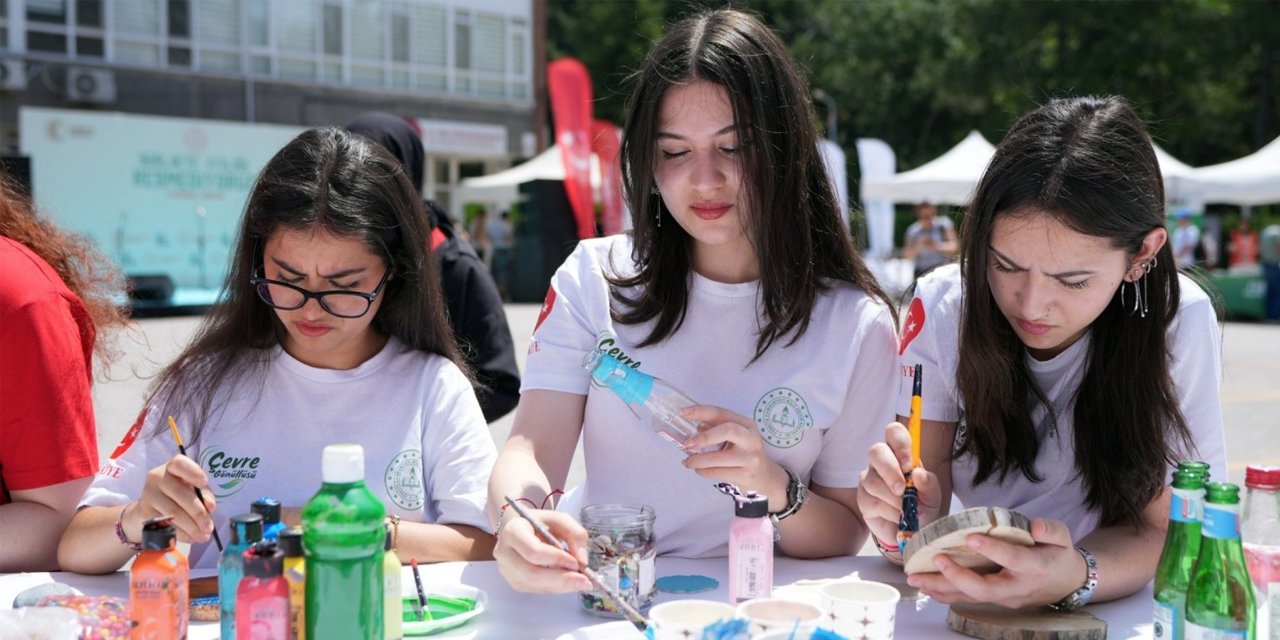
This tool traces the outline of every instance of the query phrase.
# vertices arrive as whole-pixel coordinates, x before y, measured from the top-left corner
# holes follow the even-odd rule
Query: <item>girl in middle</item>
[[[655,508],[658,553],[686,557],[726,556],[731,503],[712,486],[722,480],[765,494],[778,525],[780,551],[799,558],[853,554],[866,538],[856,507],[857,470],[893,408],[896,340],[890,304],[850,242],[818,145],[807,83],[782,41],[758,19],[738,11],[717,10],[684,20],[670,29],[644,61],[631,99],[622,148],[625,189],[635,227],[630,234],[583,242],[553,277],[531,344],[515,425],[490,478],[490,512],[500,532],[495,557],[511,586],[524,591],[559,592],[591,588],[576,567],[586,563],[586,532],[570,514],[534,510],[533,515],[570,544],[571,555],[539,540],[530,525],[502,506],[507,495],[540,503],[563,482],[581,435],[587,468],[582,503],[648,504]],[[607,390],[594,389],[581,363],[587,352],[609,349],[703,402],[684,415],[708,426],[686,445],[724,449],[687,456],[656,435]]]

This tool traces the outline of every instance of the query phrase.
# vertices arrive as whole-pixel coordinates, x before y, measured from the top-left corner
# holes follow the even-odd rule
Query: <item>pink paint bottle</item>
[[[768,500],[765,496],[749,492],[744,495],[735,496],[735,516],[731,521],[729,543],[729,599],[734,605],[749,599],[771,596],[773,583],[774,525],[768,514]]]
[[[284,556],[274,541],[259,541],[244,552],[244,576],[237,589],[236,602],[236,640],[290,640],[290,606],[289,585],[283,574]]]

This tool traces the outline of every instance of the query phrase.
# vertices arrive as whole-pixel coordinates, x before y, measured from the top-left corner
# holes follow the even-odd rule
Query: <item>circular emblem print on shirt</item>
[[[385,474],[384,485],[388,495],[397,506],[407,510],[420,510],[424,504],[424,490],[422,476],[422,459],[421,452],[417,450],[404,450],[394,457],[388,466]]]
[[[778,448],[790,448],[801,442],[806,430],[813,426],[813,420],[806,402],[798,393],[788,388],[777,388],[765,394],[757,403],[754,413],[754,418],[759,427],[761,435],[766,442]]]

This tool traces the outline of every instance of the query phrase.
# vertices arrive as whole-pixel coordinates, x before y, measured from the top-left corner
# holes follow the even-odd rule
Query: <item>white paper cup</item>
[[[771,631],[761,635],[753,636],[751,640],[810,640],[814,631],[804,630],[793,631],[788,629],[788,630]]]
[[[823,585],[820,589],[824,603],[829,612],[832,630],[848,638],[866,638],[870,640],[893,640],[897,605],[901,597],[899,591],[890,585],[869,581],[845,580]]]
[[[820,607],[810,603],[793,600],[774,598],[758,598],[741,603],[737,608],[737,616],[750,622],[750,634],[753,638],[759,635],[777,631],[783,631],[809,634],[821,625],[825,625],[830,616]]]
[[[734,618],[735,610],[733,606],[719,601],[692,599],[665,602],[655,605],[650,609],[647,615],[654,633],[655,640],[684,640],[701,637],[703,629],[717,622]]]

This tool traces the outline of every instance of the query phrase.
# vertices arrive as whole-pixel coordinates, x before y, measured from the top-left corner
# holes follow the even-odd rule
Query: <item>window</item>
[[[468,14],[459,11],[455,25],[455,68],[462,70],[468,70],[472,68],[471,61],[471,26]]]
[[[30,22],[65,26],[68,18],[66,0],[26,0],[26,19]]]
[[[380,0],[356,0],[351,6],[351,58],[381,62],[385,58],[384,45],[386,39],[387,25],[384,21],[383,4]]]
[[[82,27],[103,28],[103,4],[102,0],[76,0],[76,25]]]
[[[323,7],[323,53],[330,55],[343,55],[343,36],[342,7],[325,3]]]
[[[400,13],[391,15],[391,61],[397,63],[403,63],[407,64],[410,60],[410,43],[409,36],[410,32],[409,21],[409,16]]]
[[[167,0],[168,20],[167,34],[172,38],[180,38],[185,39],[191,37],[191,13],[189,0]]]
[[[267,47],[270,43],[269,37],[271,28],[270,9],[265,0],[248,0],[247,15],[249,44],[254,47]]]

